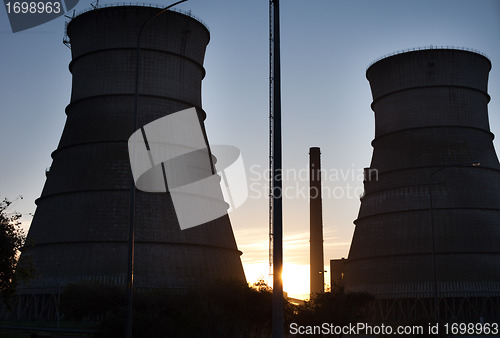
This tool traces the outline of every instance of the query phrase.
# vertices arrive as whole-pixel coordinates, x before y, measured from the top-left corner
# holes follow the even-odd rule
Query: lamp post
[[[459,163],[448,165],[442,166],[436,169],[430,174],[429,179],[429,190],[430,212],[431,238],[431,245],[432,253],[431,251],[432,263],[433,284],[434,300],[434,314],[436,323],[439,323],[440,318],[438,296],[437,279],[436,270],[435,237],[435,233],[433,215],[433,202],[432,185],[432,181],[435,175],[439,172],[452,167],[459,167],[480,166],[480,162],[471,162],[469,163]]]
[[[133,177],[131,178],[130,199],[130,213],[129,226],[128,249],[127,287],[127,307],[126,330],[126,338],[132,338],[133,296],[134,255],[135,233],[135,183]],[[164,13],[169,9],[188,0],[181,0],[164,8],[159,12],[148,18],[141,26],[137,36],[136,53],[135,78],[134,103],[133,120],[133,133],[137,129],[138,115],[139,66],[140,64],[140,44],[142,33],[147,24],[157,17]]]

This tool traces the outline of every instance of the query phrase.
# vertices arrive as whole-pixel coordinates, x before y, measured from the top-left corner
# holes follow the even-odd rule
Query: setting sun
[[[288,296],[293,298],[304,299],[309,299],[310,276],[309,269],[309,265],[301,265],[290,263],[284,263],[283,272],[283,287],[285,292],[287,292]]]
[[[309,265],[294,264],[285,262],[283,269],[283,287],[288,296],[288,297],[300,299],[309,299],[310,284],[309,280],[310,278]],[[252,285],[259,280],[264,280],[270,287],[273,284],[272,277],[265,273],[269,271],[269,266],[265,263],[260,264],[249,264],[245,265],[245,272],[248,283]],[[325,273],[325,283],[329,285],[329,274]]]

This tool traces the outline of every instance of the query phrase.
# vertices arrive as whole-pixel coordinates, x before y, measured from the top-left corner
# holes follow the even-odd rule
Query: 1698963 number
[[[25,1],[23,2],[9,2],[5,3],[6,8],[8,14],[49,14],[53,13],[57,14],[61,12],[62,8],[61,7],[61,2],[29,2]]]
[[[447,323],[444,324],[445,334],[462,335],[480,335],[478,334],[487,335],[498,335],[500,331],[499,330],[499,324],[497,323]]]

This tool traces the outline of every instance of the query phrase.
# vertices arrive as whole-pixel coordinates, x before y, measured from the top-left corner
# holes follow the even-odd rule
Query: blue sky
[[[500,134],[500,0],[430,0],[414,1],[392,0],[319,0],[311,1],[281,0],[282,93],[283,119],[283,166],[291,175],[307,168],[308,150],[311,146],[321,147],[323,168],[332,173],[324,185],[332,189],[332,197],[324,199],[325,261],[347,255],[359,206],[359,192],[363,190],[359,174],[370,162],[372,149],[370,143],[374,135],[374,117],[370,108],[371,94],[365,71],[372,61],[389,53],[404,49],[431,45],[465,47],[481,51],[489,57],[493,65],[489,82],[489,93],[492,98],[489,105],[490,125],[493,133]],[[207,114],[206,127],[211,144],[228,144],[240,147],[252,190],[246,203],[230,215],[249,281],[254,282],[256,274],[267,275],[267,202],[264,177],[268,159],[268,1],[190,0],[178,7],[189,11],[206,22],[212,33],[205,60],[207,75],[203,83],[203,105]],[[0,75],[1,86],[0,98],[2,122],[0,126],[0,196],[13,199],[22,194],[25,199],[16,203],[15,209],[25,214],[35,212],[34,200],[40,195],[45,179],[44,170],[51,165],[50,153],[56,149],[65,121],[64,107],[69,103],[71,89],[71,75],[68,70],[70,51],[62,42],[65,18],[61,17],[49,23],[15,34],[11,32],[5,9],[0,9],[0,38],[1,52]],[[308,200],[299,194],[308,181],[292,177],[284,183],[290,194],[284,201],[285,269],[292,264],[303,267],[308,264]],[[76,7],[77,12],[90,7],[89,0],[81,0]],[[31,217],[26,215],[24,222],[28,225]]]

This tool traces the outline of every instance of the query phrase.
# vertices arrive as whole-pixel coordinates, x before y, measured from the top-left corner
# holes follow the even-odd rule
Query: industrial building
[[[66,109],[67,120],[58,147],[52,154],[53,162],[47,177],[27,239],[28,245],[22,253],[20,264],[29,257],[33,261],[36,275],[30,282],[19,287],[19,315],[24,318],[36,319],[54,317],[55,295],[69,283],[88,281],[125,287],[127,278],[127,260],[132,178],[127,143],[134,130],[134,101],[136,53],[139,29],[146,20],[159,12],[160,8],[141,6],[113,6],[95,8],[74,17],[67,26],[67,35],[72,57],[69,69],[72,75],[71,101]],[[135,250],[134,287],[139,290],[156,288],[183,289],[196,287],[224,279],[246,280],[228,215],[192,228],[181,231],[169,193],[136,192],[134,207],[135,213]],[[206,115],[202,108],[201,95],[201,82],[205,75],[203,61],[210,34],[206,25],[188,14],[168,10],[148,24],[141,37],[139,68],[138,128],[164,116],[195,106],[208,145],[204,124]]]
[[[487,92],[488,74],[491,68],[491,61],[480,53],[468,50],[447,48],[426,48],[395,54],[373,63],[366,71],[373,95],[372,109],[375,114],[375,137],[372,143],[374,149],[370,167],[365,170],[364,191],[347,262],[332,261],[332,279],[341,279],[348,291],[367,291],[376,297],[375,317],[385,321],[411,321],[427,319],[446,321],[469,320],[473,322],[499,320],[500,314],[500,165],[492,143],[494,136],[490,130],[487,107],[490,97]]]

